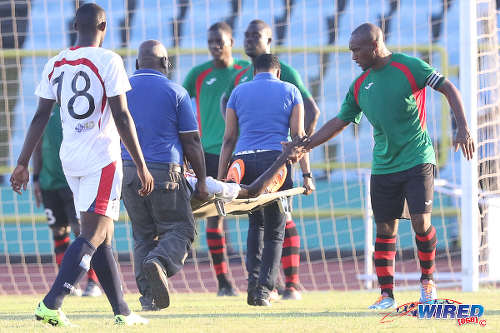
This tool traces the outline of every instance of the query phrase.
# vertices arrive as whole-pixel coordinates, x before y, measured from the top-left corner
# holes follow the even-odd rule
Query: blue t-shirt
[[[136,71],[130,78],[131,90],[127,92],[128,105],[131,115],[134,120],[140,145],[142,149],[146,162],[174,163],[183,164],[183,152],[179,134],[198,130],[197,120],[191,106],[191,100],[186,90],[181,86],[171,81],[162,73],[151,69],[142,69]],[[131,156],[122,144],[122,160],[132,160]]]
[[[282,150],[281,142],[287,140],[289,131],[289,122],[293,107],[298,104],[302,104],[303,102],[300,91],[292,84],[281,81],[270,73],[266,72],[257,74],[252,81],[246,82],[239,85],[233,90],[229,99],[227,107],[235,110],[238,121],[239,131],[240,135],[236,146],[235,153],[250,150]]]

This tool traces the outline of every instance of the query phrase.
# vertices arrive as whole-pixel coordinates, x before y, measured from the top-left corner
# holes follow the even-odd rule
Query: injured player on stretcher
[[[242,199],[254,198],[264,193],[269,193],[276,192],[282,185],[286,178],[287,174],[286,163],[293,163],[297,162],[296,155],[300,152],[305,141],[306,137],[301,138],[297,137],[293,139],[291,144],[286,145],[283,151],[269,168],[258,178],[249,185],[239,184],[244,174],[244,164],[242,160],[238,159],[233,162],[230,167],[225,181],[217,180],[211,177],[207,177],[206,182],[209,194],[215,199],[218,199],[227,204],[237,198]],[[197,180],[193,173],[185,173],[188,183],[194,190]],[[191,204],[194,210],[205,203],[198,202],[192,195]]]

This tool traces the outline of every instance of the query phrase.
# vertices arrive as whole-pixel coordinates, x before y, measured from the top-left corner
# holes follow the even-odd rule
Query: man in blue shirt
[[[236,158],[242,159],[245,164],[245,173],[241,184],[249,184],[265,171],[281,153],[282,147],[281,142],[287,141],[289,132],[292,137],[304,135],[304,108],[301,94],[297,87],[287,82],[280,81],[280,63],[277,56],[270,54],[262,54],[254,60],[255,76],[253,80],[239,85],[232,92],[226,110],[226,126],[219,164],[218,179],[225,177],[233,151]],[[270,293],[274,288],[282,252],[287,214],[280,211],[277,202],[249,215],[249,226],[247,242],[247,254],[246,265],[248,273],[248,296],[247,301],[248,305],[268,306]],[[286,180],[280,190],[290,189],[293,185],[291,177],[290,165],[286,165],[288,169]],[[310,174],[309,158],[305,156],[299,163],[304,174]],[[304,186],[308,195],[314,189],[312,178],[304,177]]]
[[[166,77],[168,65],[167,51],[159,41],[149,40],[141,44],[136,64],[137,70],[130,78],[132,89],[127,94],[128,105],[136,126],[139,141],[146,162],[156,183],[155,189],[147,198],[137,195],[140,184],[135,167],[127,151],[122,146],[122,156],[124,168],[124,180],[122,192],[124,203],[132,223],[134,242],[134,254],[136,282],[141,296],[140,300],[144,310],[154,310],[169,307],[169,299],[167,277],[171,277],[181,269],[195,236],[194,218],[191,210],[189,190],[183,171],[183,157],[185,156],[198,178],[194,195],[200,200],[206,200],[207,196],[205,162],[196,119],[191,107],[191,100],[186,90]]]

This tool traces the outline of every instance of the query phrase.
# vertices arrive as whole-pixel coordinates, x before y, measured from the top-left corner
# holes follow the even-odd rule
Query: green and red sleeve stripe
[[[395,67],[402,71],[410,84],[412,91],[418,110],[419,118],[422,130],[425,130],[426,126],[426,121],[425,98],[425,89],[419,89],[415,79],[409,68],[405,65],[401,63],[397,62],[391,62],[391,66]]]
[[[195,81],[196,97],[197,114],[197,118],[199,129],[200,138],[202,135],[202,128],[201,119],[200,104],[201,88],[205,78],[213,69],[211,67],[201,72],[197,77]]]

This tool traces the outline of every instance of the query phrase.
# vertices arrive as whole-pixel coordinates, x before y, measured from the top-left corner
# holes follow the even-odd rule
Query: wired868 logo
[[[385,323],[391,322],[403,316],[409,316],[421,319],[426,319],[457,320],[457,324],[460,326],[467,324],[474,323],[484,327],[486,324],[486,320],[481,318],[484,313],[484,307],[479,304],[463,304],[460,302],[450,299],[437,299],[426,303],[412,302],[404,304],[396,308],[393,312],[384,314],[384,316],[380,322]]]

